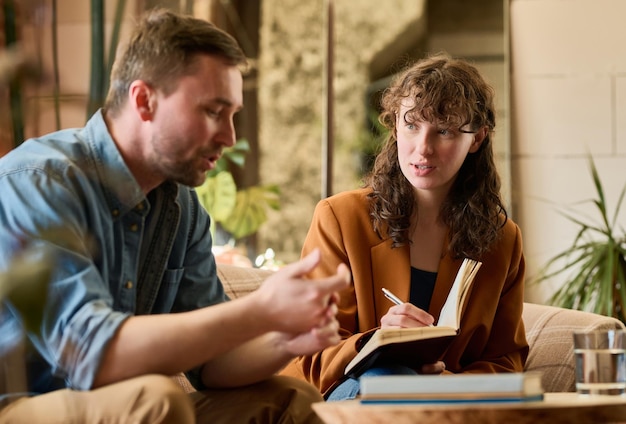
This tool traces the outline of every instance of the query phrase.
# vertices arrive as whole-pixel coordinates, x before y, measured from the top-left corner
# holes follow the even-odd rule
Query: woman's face
[[[420,120],[406,113],[412,109],[412,104],[406,101],[401,104],[400,110],[396,117],[396,131],[398,151],[398,160],[403,174],[418,193],[423,192],[445,196],[449,191],[468,153],[476,152],[480,146],[487,132],[486,128],[482,128],[475,132],[467,126],[460,128],[451,128],[439,123]]]

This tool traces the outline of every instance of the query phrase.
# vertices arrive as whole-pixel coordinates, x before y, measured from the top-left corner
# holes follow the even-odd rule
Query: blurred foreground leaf
[[[14,258],[10,268],[4,273],[0,275],[0,299],[8,302],[16,309],[19,314],[25,329],[30,332],[38,332],[43,318],[43,314],[48,292],[48,287],[53,267],[52,256],[41,250],[35,251],[31,249],[27,249]]]

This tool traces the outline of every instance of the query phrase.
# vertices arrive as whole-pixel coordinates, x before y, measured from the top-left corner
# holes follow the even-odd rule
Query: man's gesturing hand
[[[315,329],[327,335],[329,330],[335,328],[333,322],[336,312],[336,293],[348,287],[351,277],[348,268],[343,264],[339,265],[335,274],[322,279],[311,280],[304,277],[320,263],[320,250],[315,250],[301,260],[284,267],[268,278],[255,293],[259,307],[263,308],[272,330],[294,334],[305,333]]]

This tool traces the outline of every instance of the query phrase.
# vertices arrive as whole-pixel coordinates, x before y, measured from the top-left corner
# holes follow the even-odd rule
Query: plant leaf
[[[237,188],[233,178],[229,172],[223,171],[214,176],[207,178],[203,184],[196,189],[200,202],[205,208],[212,219],[218,222],[228,218],[235,207],[237,199]]]
[[[267,219],[266,209],[269,207],[275,209],[279,209],[279,194],[278,187],[273,184],[268,186],[257,186],[238,191],[236,205],[230,216],[221,222],[222,226],[237,239],[245,237],[256,232],[259,228]]]
[[[239,139],[235,145],[231,147],[224,150],[222,157],[234,164],[240,167],[244,165],[245,161],[245,157],[250,151],[250,147],[249,142],[245,139]]]
[[[240,139],[234,146],[224,149],[221,156],[218,160],[214,169],[210,170],[207,174],[207,178],[210,178],[224,171],[228,172],[229,162],[237,166],[242,167],[245,161],[245,156],[250,150],[249,142],[245,139]]]
[[[0,275],[0,300],[4,299],[18,312],[25,329],[30,332],[38,333],[43,319],[43,314],[47,297],[49,283],[53,268],[53,262],[51,256],[42,250],[28,249],[17,256],[12,262],[10,267],[5,273]]]

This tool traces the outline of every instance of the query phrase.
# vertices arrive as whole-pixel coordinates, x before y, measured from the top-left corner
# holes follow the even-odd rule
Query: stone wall
[[[271,246],[281,259],[287,261],[297,259],[316,203],[320,200],[321,186],[321,159],[324,128],[324,62],[326,55],[326,1],[320,0],[303,2],[298,0],[276,0],[262,2],[261,49],[259,64],[260,174],[262,182],[279,184],[282,191],[281,210],[270,214],[269,222],[259,231],[259,251]],[[375,55],[388,45],[412,23],[420,19],[423,10],[421,1],[386,0],[383,7],[380,1],[368,0],[342,0],[333,2],[335,27],[334,78],[334,140],[333,193],[359,187],[358,140],[362,135],[365,117],[365,93],[370,81],[370,63]]]

